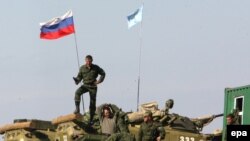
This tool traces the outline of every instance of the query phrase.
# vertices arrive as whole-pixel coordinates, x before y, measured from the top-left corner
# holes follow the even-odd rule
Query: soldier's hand
[[[74,77],[73,78],[73,79],[76,85],[80,84],[79,83],[78,79]]]
[[[100,81],[95,81],[94,84],[96,85],[100,83]]]

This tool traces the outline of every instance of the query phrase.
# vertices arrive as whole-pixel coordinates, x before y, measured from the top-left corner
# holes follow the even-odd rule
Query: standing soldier
[[[138,135],[138,141],[159,141],[165,137],[165,132],[164,128],[159,124],[161,123],[154,122],[152,118],[152,113],[151,111],[147,111],[146,113],[145,111],[144,118],[144,122],[141,124]]]
[[[83,83],[83,85],[82,85],[76,90],[75,95],[75,103],[76,109],[74,112],[75,114],[80,113],[80,96],[85,93],[88,92],[89,92],[90,98],[90,104],[89,108],[90,114],[90,124],[92,121],[95,113],[96,107],[96,100],[97,88],[97,84],[102,83],[105,77],[105,73],[104,70],[97,65],[93,64],[92,63],[93,59],[91,55],[87,55],[85,58],[85,65],[81,66],[78,73],[77,77],[73,77],[74,80],[76,85],[80,83],[82,79]],[[97,80],[98,75],[100,75],[100,76],[99,80]]]

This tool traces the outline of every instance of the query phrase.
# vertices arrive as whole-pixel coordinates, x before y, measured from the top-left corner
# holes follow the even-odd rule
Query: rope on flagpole
[[[80,69],[79,57],[78,52],[77,42],[76,33],[74,33],[75,44],[77,57],[78,69]],[[83,115],[85,113],[84,100],[83,95],[81,96],[83,108]]]
[[[140,39],[140,43],[139,47],[140,45],[139,54],[139,67],[138,78],[138,82],[137,97],[137,111],[139,111],[138,107],[139,108],[140,91],[140,82],[141,68],[141,57],[142,43],[142,21],[144,20],[141,20],[140,26],[140,30],[139,37]],[[144,7],[144,3],[142,3],[143,8]]]

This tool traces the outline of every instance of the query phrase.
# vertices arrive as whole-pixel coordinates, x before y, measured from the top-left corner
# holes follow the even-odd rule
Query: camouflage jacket
[[[155,141],[157,137],[159,137],[160,136],[162,140],[165,136],[165,131],[163,127],[162,127],[160,123],[155,122],[151,122],[147,123],[143,122],[140,127],[138,135],[138,141]]]
[[[93,85],[93,83],[97,80],[95,79],[99,76],[97,75],[101,75],[101,76],[98,81],[101,82],[103,81],[105,77],[105,73],[103,69],[98,66],[99,65],[92,64],[91,68],[90,69],[86,67],[88,66],[85,65],[81,66],[79,70],[79,72],[76,78],[79,83],[82,80],[84,84],[89,85]]]
[[[98,106],[96,110],[96,112],[99,118],[100,124],[101,125],[102,125],[103,119],[102,114],[102,110],[104,105],[109,105],[111,109],[111,111],[113,115],[113,117],[111,117],[115,120],[116,128],[116,132],[124,132],[128,133],[129,132],[127,122],[126,124],[125,118],[126,114],[119,109],[116,105],[112,104],[103,104],[99,106]]]

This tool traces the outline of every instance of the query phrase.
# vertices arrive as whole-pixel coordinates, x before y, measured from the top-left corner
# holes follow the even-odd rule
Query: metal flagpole
[[[140,34],[139,32],[140,36],[139,34],[140,38],[139,36],[140,40],[140,44],[139,55],[139,67],[138,78],[138,82],[137,97],[137,111],[139,111],[138,107],[139,109],[139,105],[140,91],[140,81],[141,67],[141,56],[142,42],[142,21],[144,20],[141,20],[140,27]],[[143,8],[144,7],[144,3],[142,3]]]
[[[75,44],[77,57],[78,67],[79,70],[80,68],[79,57],[78,52],[77,41],[76,37],[76,33],[74,33]],[[83,108],[83,113],[85,113],[84,100],[83,95],[81,96]]]

